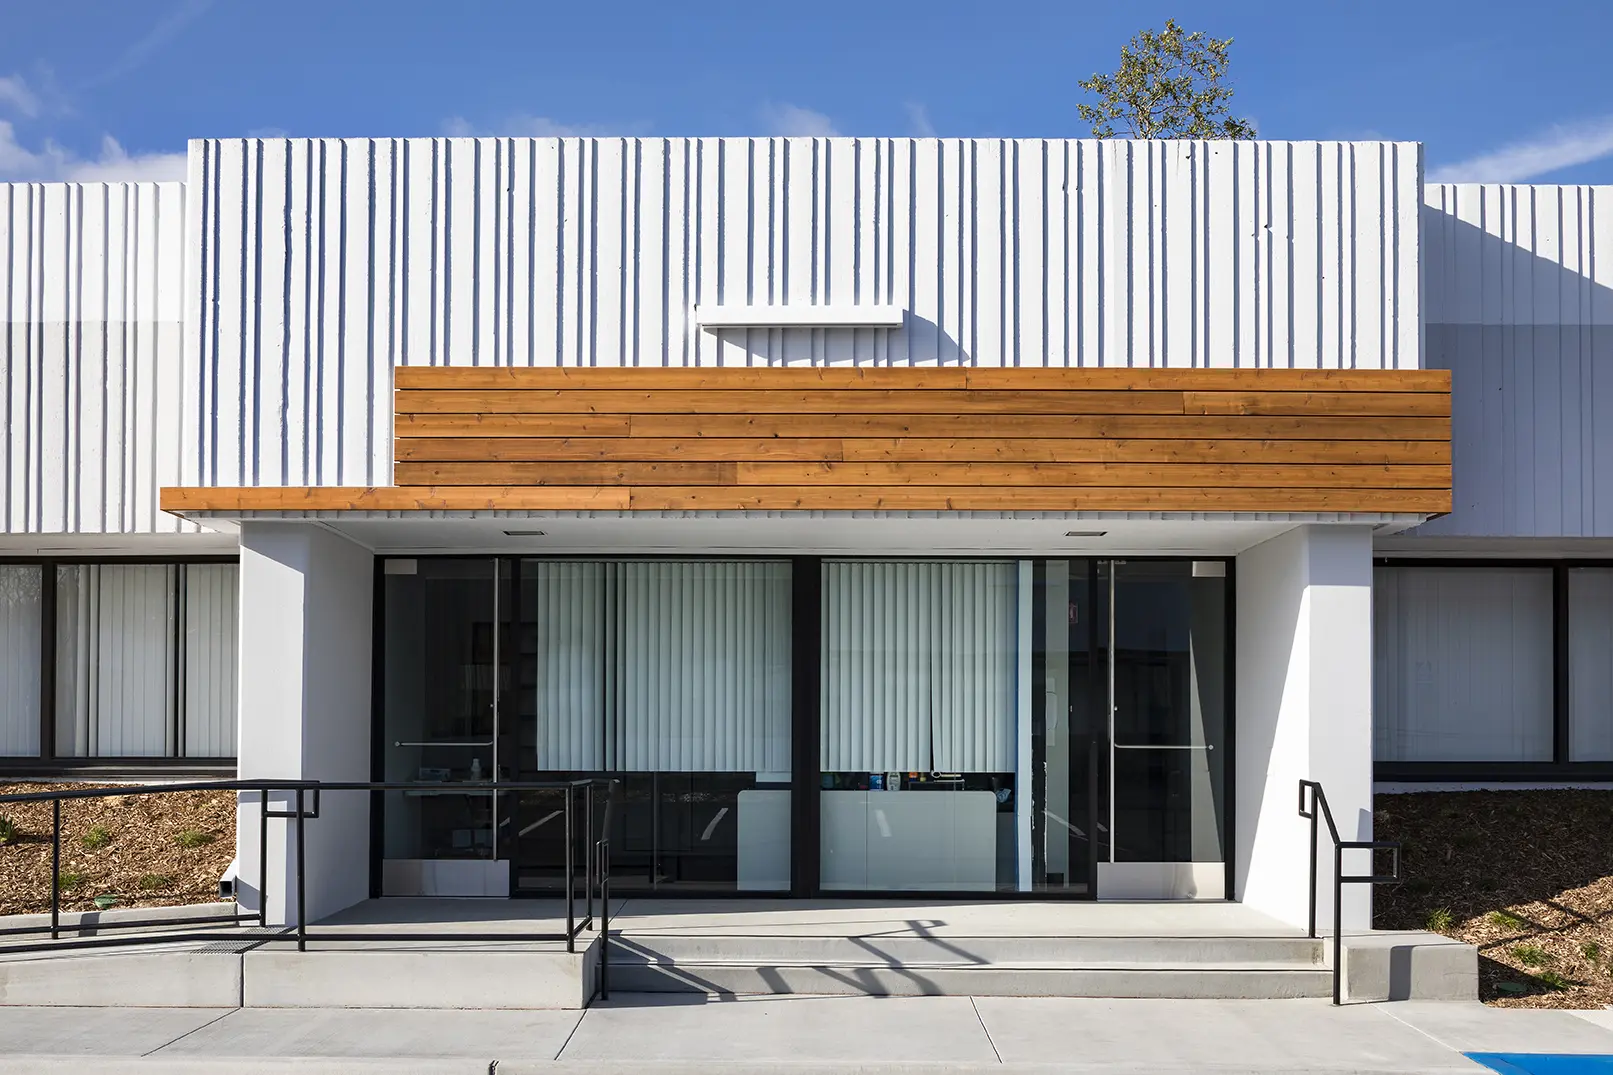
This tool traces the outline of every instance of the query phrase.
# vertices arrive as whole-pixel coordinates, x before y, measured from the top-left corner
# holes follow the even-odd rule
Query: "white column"
[[[1298,814],[1298,780],[1310,778],[1323,784],[1343,839],[1371,839],[1372,775],[1371,530],[1363,526],[1301,526],[1243,552],[1237,557],[1236,654],[1235,893],[1240,901],[1290,923],[1304,925],[1307,913],[1309,826]],[[1332,927],[1332,850],[1324,829],[1319,852],[1318,925]],[[1350,886],[1344,894],[1344,928],[1369,928],[1372,914],[1368,886]],[[1370,872],[1367,852],[1348,852],[1345,861],[1346,873]]]
[[[239,705],[238,751],[240,779],[368,780],[370,773],[373,553],[317,525],[308,523],[250,522],[241,525]],[[322,795],[319,818],[305,821],[307,916],[311,922],[369,897],[369,795],[360,791]],[[295,843],[291,821],[269,819],[267,906],[271,924],[295,922]],[[259,809],[255,794],[242,794],[238,814],[238,884],[245,906],[257,908],[259,876]],[[282,795],[272,800],[275,809],[287,808],[291,797]]]

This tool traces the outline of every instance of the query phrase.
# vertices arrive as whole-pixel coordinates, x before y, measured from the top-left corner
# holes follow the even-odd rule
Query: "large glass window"
[[[1381,761],[1550,761],[1553,755],[1553,618],[1552,576],[1550,568],[1463,568],[1396,566],[1376,568],[1374,584],[1374,733],[1376,758]]]
[[[40,721],[42,649],[42,570],[39,565],[0,565],[0,756],[33,757],[40,753]]]
[[[179,757],[227,758],[235,754],[236,696],[236,638],[238,567],[234,564],[164,564],[61,564],[55,568],[56,633],[54,638],[56,755],[70,758]]]
[[[1018,839],[1016,787],[1020,714],[1020,566],[1014,562],[916,562],[832,561],[823,563],[820,880],[824,890],[987,890],[1016,887]]]

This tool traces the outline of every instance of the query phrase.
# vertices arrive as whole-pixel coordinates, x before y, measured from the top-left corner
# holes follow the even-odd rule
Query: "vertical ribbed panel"
[[[616,614],[621,634],[616,721],[620,757],[613,767],[627,771],[788,773],[790,765],[790,682],[788,672],[790,567],[785,563],[668,561],[617,563]]]
[[[36,565],[0,565],[0,756],[35,756],[40,746],[42,569]]]
[[[1374,753],[1378,761],[1550,761],[1553,749],[1552,577],[1549,569],[1389,567],[1374,572]]]
[[[157,488],[177,482],[181,441],[183,265],[186,187],[176,183],[17,184],[0,184],[0,418],[0,533],[143,533],[198,529],[157,511]]]
[[[175,754],[175,580],[177,568],[171,565],[72,565],[57,568],[57,753],[74,757],[123,757],[168,756]]]
[[[1016,563],[951,563],[938,564],[935,617],[933,746],[936,770],[951,772],[1012,773],[1016,767],[1015,744],[1018,648],[1018,595]]]
[[[579,561],[545,561],[523,564],[523,576],[531,581],[536,607],[521,609],[523,620],[537,632],[537,769],[553,771],[596,771],[606,768],[603,747],[605,703],[603,669],[605,659],[604,614],[604,582],[608,564]]]
[[[237,646],[239,567],[235,564],[191,564],[183,567],[185,632],[183,748],[185,757],[204,758],[233,757],[236,753],[237,695]]]
[[[391,464],[391,371],[397,364],[651,366],[858,363],[1053,366],[1100,365],[1414,368],[1421,365],[1418,268],[1419,149],[1415,144],[727,138],[642,139],[207,140],[192,143],[185,443],[183,484],[388,484]],[[766,329],[701,332],[691,316],[698,305],[892,303],[909,311],[904,329]]]
[[[1536,537],[1613,537],[1613,257],[1613,188],[1599,186],[1429,185],[1423,215],[1427,365],[1452,370],[1454,512],[1419,529],[1419,534]]]

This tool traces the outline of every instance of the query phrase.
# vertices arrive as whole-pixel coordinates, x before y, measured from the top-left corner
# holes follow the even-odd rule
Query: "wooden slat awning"
[[[397,369],[394,488],[164,489],[162,507],[177,512],[388,510],[1033,510],[1177,512],[1444,513],[1451,507],[1450,383],[1447,371],[865,368],[630,369],[405,367]]]

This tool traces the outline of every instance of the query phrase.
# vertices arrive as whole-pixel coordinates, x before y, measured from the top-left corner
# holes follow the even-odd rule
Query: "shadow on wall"
[[[901,329],[871,328],[809,328],[801,327],[698,330],[714,339],[717,365],[773,365],[816,366],[820,365],[973,366],[976,358],[934,320],[907,310]],[[997,350],[998,360],[985,365],[1002,365],[1003,350]]]
[[[1425,366],[1452,371],[1454,490],[1452,514],[1414,530],[1418,535],[1549,536],[1613,536],[1613,291],[1583,273],[1431,206],[1423,208]],[[1589,240],[1565,233],[1560,246],[1587,252]]]

